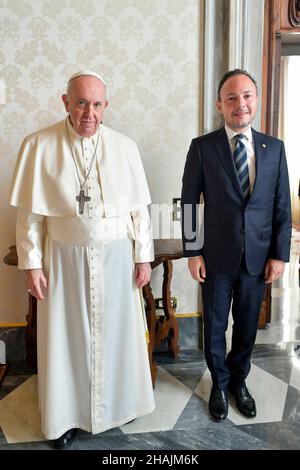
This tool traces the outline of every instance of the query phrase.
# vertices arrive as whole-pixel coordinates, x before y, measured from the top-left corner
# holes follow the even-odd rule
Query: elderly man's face
[[[76,78],[72,80],[68,95],[63,95],[62,98],[65,105],[66,111],[70,114],[70,118],[75,131],[80,135],[86,137],[92,136],[97,130],[102,120],[105,108],[107,107],[108,103],[105,96],[105,88],[102,82],[94,76],[88,75],[84,75]]]

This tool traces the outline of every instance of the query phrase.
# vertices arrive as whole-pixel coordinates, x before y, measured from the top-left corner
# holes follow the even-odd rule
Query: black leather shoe
[[[211,414],[215,419],[219,420],[223,420],[227,417],[228,411],[228,402],[227,393],[225,390],[221,390],[214,387],[212,387],[212,388],[209,401],[209,410]]]
[[[53,447],[56,449],[65,449],[71,445],[75,439],[76,438],[77,430],[76,428],[73,428],[64,433],[64,434],[57,439],[53,441]]]
[[[229,389],[230,393],[234,396],[236,401],[236,405],[239,411],[245,416],[249,418],[252,418],[256,416],[256,406],[254,398],[251,395],[246,385],[242,385],[244,386],[234,387],[229,387]]]

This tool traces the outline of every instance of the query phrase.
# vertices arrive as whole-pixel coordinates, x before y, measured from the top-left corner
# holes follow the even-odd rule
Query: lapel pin
[[[266,148],[266,144],[263,143],[262,146],[264,148]]]

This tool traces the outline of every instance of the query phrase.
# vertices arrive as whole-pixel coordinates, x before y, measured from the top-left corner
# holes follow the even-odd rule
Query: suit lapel
[[[255,177],[255,181],[252,193],[250,199],[252,198],[255,193],[263,174],[264,166],[267,160],[266,157],[268,151],[268,147],[267,147],[265,135],[252,129],[253,140],[254,144],[256,173]]]
[[[221,163],[232,182],[235,188],[241,197],[244,198],[240,182],[234,166],[234,164],[231,149],[228,140],[226,132],[224,126],[215,137],[212,141],[214,146],[215,146],[218,157]]]

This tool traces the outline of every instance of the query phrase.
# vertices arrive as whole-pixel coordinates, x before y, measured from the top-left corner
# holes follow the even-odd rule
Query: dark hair
[[[218,87],[217,97],[219,102],[221,100],[221,96],[220,95],[221,89],[226,81],[233,76],[238,75],[244,75],[246,76],[252,81],[256,88],[256,92],[258,93],[258,88],[257,83],[253,76],[251,76],[251,74],[246,71],[242,69],[237,69],[239,68],[232,70],[225,73],[221,79],[219,84]]]

